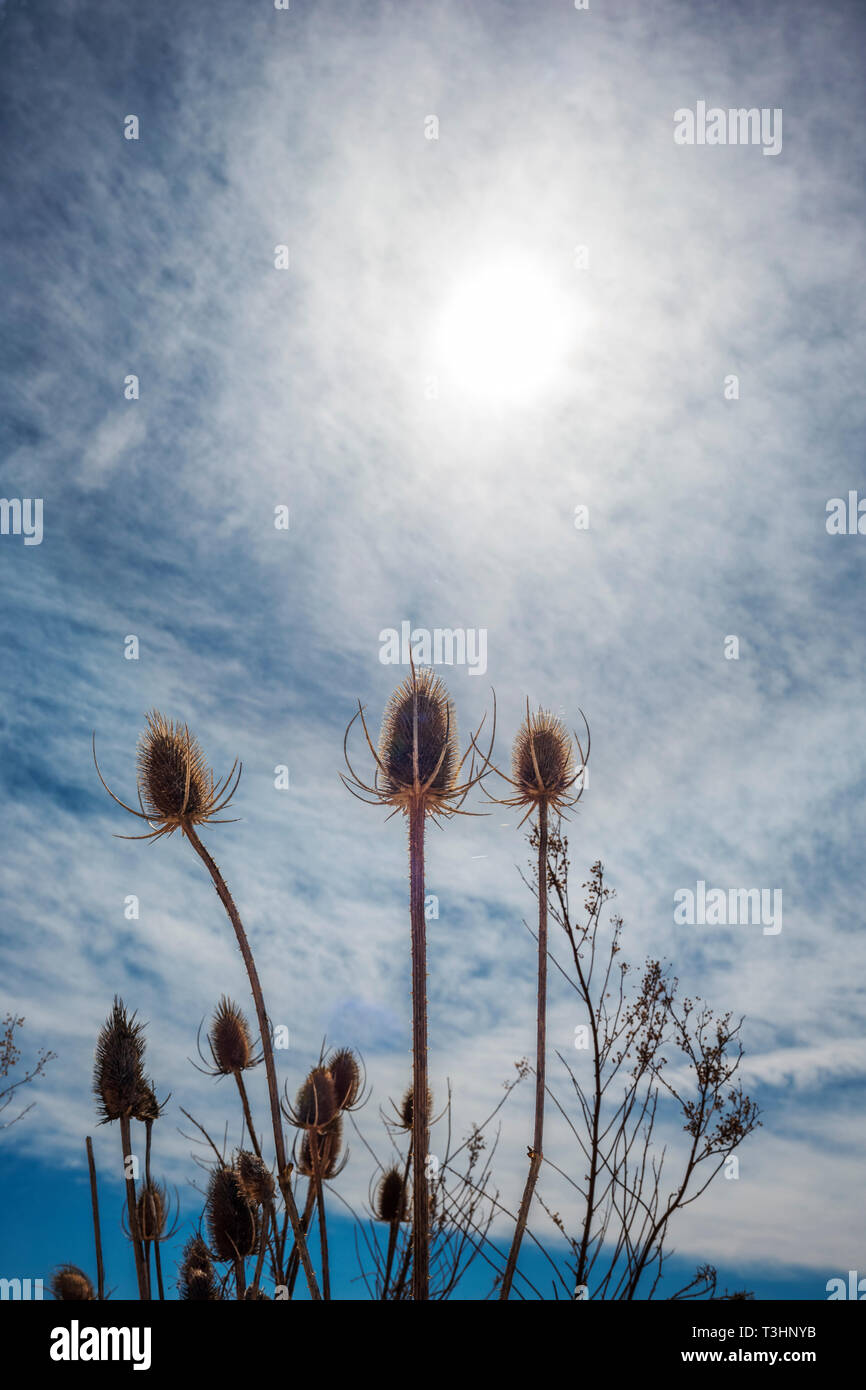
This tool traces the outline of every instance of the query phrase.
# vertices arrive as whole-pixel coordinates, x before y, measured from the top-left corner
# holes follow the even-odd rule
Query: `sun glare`
[[[452,390],[495,404],[532,402],[553,384],[562,368],[571,333],[571,315],[553,283],[534,263],[516,258],[493,265],[457,284],[442,312],[436,333],[436,355],[439,372]]]

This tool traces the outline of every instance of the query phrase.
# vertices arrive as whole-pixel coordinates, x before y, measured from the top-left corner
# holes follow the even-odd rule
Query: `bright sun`
[[[552,384],[561,370],[571,334],[571,322],[567,308],[551,280],[530,260],[512,259],[495,264],[457,284],[440,317],[436,335],[437,368],[452,389],[491,403],[530,403]]]

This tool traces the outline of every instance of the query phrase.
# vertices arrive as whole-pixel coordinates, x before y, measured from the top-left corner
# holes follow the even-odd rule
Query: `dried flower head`
[[[512,778],[495,771],[514,789],[515,795],[499,803],[508,806],[527,808],[520,825],[541,805],[560,814],[577,803],[583,793],[584,785],[583,775],[590,749],[589,729],[586,755],[576,734],[574,738],[580,757],[580,765],[576,767],[571,735],[561,720],[548,711],[541,709],[532,715],[527,701],[526,716],[515,738],[512,751]],[[576,795],[571,792],[579,778],[581,786]]]
[[[52,1276],[50,1286],[54,1298],[59,1301],[93,1301],[95,1297],[93,1285],[87,1275],[77,1266],[70,1264],[62,1265]]]
[[[162,714],[155,710],[146,715],[147,725],[139,740],[137,756],[137,788],[140,810],[136,810],[116,797],[103,778],[96,759],[94,734],[93,755],[100,781],[115,801],[133,815],[148,822],[152,828],[148,835],[119,838],[155,839],[188,826],[205,823],[221,823],[214,818],[228,806],[237,788],[242,769],[236,761],[229,773],[219,784],[215,784],[212,770],[208,767],[201,747],[186,725],[166,720]],[[230,786],[237,767],[237,776]]]
[[[413,1127],[414,1103],[414,1091],[411,1084],[403,1096],[398,1112],[398,1127],[407,1131],[411,1131]],[[427,1097],[427,1104],[428,1114],[432,1111],[433,1103],[432,1094],[428,1088]]]
[[[377,1219],[391,1224],[404,1221],[407,1215],[407,1198],[406,1185],[403,1174],[398,1167],[394,1166],[384,1172],[377,1186],[374,1203],[374,1209]]]
[[[257,1244],[259,1231],[256,1210],[247,1200],[236,1172],[228,1167],[219,1167],[212,1171],[207,1193],[206,1213],[212,1253],[217,1260],[229,1262],[254,1254]]]
[[[340,1174],[345,1164],[345,1159],[341,1163],[342,1129],[342,1118],[339,1114],[323,1132],[317,1133],[308,1129],[304,1134],[297,1160],[297,1170],[303,1176],[309,1178],[314,1177],[311,1134],[315,1134],[316,1150],[316,1166],[320,1177],[325,1180],[331,1180]]]
[[[457,815],[468,792],[487,772],[474,773],[474,749],[480,726],[461,759],[458,752],[456,717],[451,699],[442,680],[427,666],[417,670],[412,662],[410,674],[392,695],[384,714],[378,748],[373,747],[361,705],[347,728],[344,740],[344,755],[350,776],[341,775],[343,782],[354,795],[371,804],[387,805],[408,815],[413,806],[423,805],[427,814],[435,817]],[[375,762],[374,780],[370,785],[358,777],[349,761],[347,743],[352,726],[360,718],[367,744]],[[461,782],[462,768],[471,751],[473,760],[467,778]]]
[[[94,1089],[103,1123],[134,1116],[140,1109],[149,1107],[148,1097],[151,1091],[143,1072],[144,1042],[143,1025],[135,1021],[135,1014],[129,1017],[121,999],[115,997],[112,1010],[98,1037],[95,1056]]]
[[[325,1067],[331,1074],[334,1084],[338,1107],[343,1111],[352,1109],[359,1099],[363,1086],[361,1065],[355,1052],[348,1047],[333,1051],[325,1062]]]
[[[239,1006],[223,995],[214,1013],[208,1039],[217,1074],[224,1075],[237,1074],[258,1064],[262,1058],[255,1055],[252,1037],[247,1019]]]
[[[167,1192],[165,1186],[159,1182],[154,1181],[145,1184],[140,1193],[137,1201],[138,1225],[141,1236],[145,1241],[158,1240],[164,1235],[168,1210]]]
[[[324,1067],[320,1066],[312,1069],[305,1081],[298,1091],[294,1107],[286,1111],[292,1123],[298,1127],[323,1131],[334,1121],[339,1112],[336,1090],[331,1072]]]
[[[256,1154],[242,1149],[238,1154],[235,1164],[235,1169],[241,1190],[248,1203],[253,1206],[267,1206],[273,1201],[275,1194],[275,1186],[274,1179],[267,1165]]]
[[[159,1118],[167,1102],[158,1102],[152,1081],[145,1084],[145,1088],[139,1097],[132,1118],[142,1122],[152,1122]]]
[[[189,1240],[184,1248],[182,1263],[179,1271],[178,1288],[181,1299],[193,1301],[218,1301],[221,1297],[210,1252],[200,1235],[195,1235]]]

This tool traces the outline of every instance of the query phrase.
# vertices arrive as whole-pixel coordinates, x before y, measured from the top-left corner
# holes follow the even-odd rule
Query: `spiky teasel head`
[[[139,1231],[144,1241],[161,1240],[165,1232],[168,1212],[168,1200],[165,1186],[156,1180],[145,1184],[139,1195],[137,1205]]]
[[[162,1113],[168,1098],[162,1102],[158,1101],[152,1081],[145,1083],[145,1088],[139,1097],[135,1108],[131,1117],[141,1122],[154,1122]]]
[[[274,1179],[267,1165],[256,1154],[242,1149],[238,1154],[234,1165],[241,1191],[251,1206],[267,1206],[273,1201],[275,1194],[275,1186]]]
[[[59,1301],[92,1301],[96,1298],[93,1286],[87,1275],[77,1266],[70,1264],[65,1264],[55,1271],[51,1278],[50,1286],[53,1297]]]
[[[398,1167],[393,1166],[384,1172],[377,1186],[374,1202],[374,1211],[377,1219],[390,1224],[404,1221],[407,1216],[407,1195],[405,1177]]]
[[[398,1119],[397,1124],[398,1128],[408,1131],[413,1130],[414,1104],[414,1090],[411,1084],[405,1093],[397,1110]],[[428,1088],[427,1097],[427,1110],[429,1115],[433,1107],[432,1093]]]
[[[211,1254],[200,1235],[195,1235],[186,1244],[179,1273],[178,1284],[180,1298],[184,1300],[197,1301],[219,1301],[220,1295]]]
[[[207,1193],[206,1212],[211,1251],[217,1260],[228,1262],[251,1255],[257,1247],[259,1230],[256,1210],[246,1199],[237,1173],[232,1168],[218,1167],[212,1171]]]
[[[216,1075],[238,1074],[259,1064],[262,1060],[261,1055],[256,1055],[251,1032],[247,1019],[240,1007],[226,996],[222,996],[213,1016],[208,1036],[208,1040]]]
[[[324,1063],[325,1067],[331,1074],[334,1084],[338,1107],[342,1111],[352,1110],[358,1102],[364,1086],[362,1067],[357,1055],[352,1048],[341,1048],[332,1052]]]
[[[410,674],[392,695],[384,713],[378,747],[373,747],[361,704],[346,731],[343,751],[350,776],[341,775],[344,783],[354,795],[370,804],[387,805],[408,815],[414,807],[422,806],[433,817],[457,815],[469,790],[486,775],[486,769],[474,774],[474,757],[481,724],[471,740],[469,748],[461,759],[458,749],[456,713],[444,683],[428,666],[417,669],[412,662]],[[347,742],[353,724],[359,717],[376,768],[372,785],[357,776],[348,757]],[[471,752],[472,760],[467,778],[462,779],[462,769]]]
[[[583,775],[590,749],[589,729],[584,716],[587,733],[587,747],[585,755],[580,741],[575,733],[574,739],[580,758],[580,766],[575,766],[573,737],[562,721],[548,711],[541,709],[532,715],[527,699],[526,716],[514,740],[512,751],[512,778],[498,773],[514,790],[515,796],[502,800],[500,804],[527,809],[521,823],[541,805],[559,814],[576,804],[582,795],[584,787]],[[579,778],[580,787],[575,796],[573,789]]]
[[[292,1124],[299,1128],[314,1129],[322,1132],[337,1118],[339,1109],[333,1077],[328,1069],[321,1065],[313,1068],[299,1090],[293,1107],[284,1106],[284,1111]]]
[[[143,1062],[145,1047],[142,1024],[135,1022],[135,1014],[129,1017],[121,999],[115,997],[112,1010],[98,1037],[96,1048],[93,1086],[103,1123],[135,1116],[142,1107],[149,1108],[151,1088],[144,1077]]]
[[[242,770],[236,761],[228,775],[216,784],[201,747],[186,725],[167,720],[160,712],[153,710],[146,717],[146,727],[139,739],[137,755],[137,793],[141,810],[136,810],[116,797],[103,778],[96,759],[94,734],[93,755],[100,780],[113,799],[127,811],[152,825],[150,834],[120,838],[155,839],[185,827],[205,823],[219,823],[214,818],[228,806],[236,790]],[[237,767],[237,776],[230,786]]]
[[[342,1125],[342,1117],[338,1114],[323,1132],[316,1133],[308,1128],[304,1133],[296,1163],[298,1171],[302,1176],[309,1178],[314,1176],[313,1157],[311,1135],[315,1136],[316,1150],[316,1167],[321,1178],[331,1180],[342,1172],[348,1155],[341,1160],[341,1150],[343,1134]]]

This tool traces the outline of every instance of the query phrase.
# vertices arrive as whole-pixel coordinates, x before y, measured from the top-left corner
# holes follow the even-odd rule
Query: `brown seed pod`
[[[206,1210],[211,1249],[214,1257],[221,1261],[233,1261],[237,1258],[245,1258],[255,1252],[259,1233],[256,1211],[245,1198],[237,1173],[231,1169],[223,1167],[213,1169],[208,1187]]]
[[[158,1102],[152,1082],[146,1084],[145,1089],[138,1098],[132,1117],[141,1122],[154,1121],[159,1118],[165,1103]]]
[[[67,1264],[60,1267],[52,1276],[50,1286],[54,1298],[59,1301],[95,1301],[95,1294],[93,1286],[87,1275],[78,1266]]]
[[[236,1074],[257,1064],[258,1059],[254,1055],[253,1042],[248,1022],[240,1007],[223,995],[214,1014],[208,1038],[217,1072],[224,1075]]]
[[[235,1169],[242,1194],[251,1206],[267,1205],[274,1200],[275,1192],[275,1184],[272,1174],[261,1158],[249,1151],[241,1150],[238,1154],[235,1164]]]
[[[182,1262],[179,1273],[178,1287],[180,1299],[194,1301],[218,1301],[221,1297],[219,1291],[211,1255],[200,1235],[196,1235],[189,1240],[184,1249]]]
[[[379,1181],[375,1194],[374,1209],[377,1219],[390,1223],[402,1222],[407,1217],[407,1193],[403,1173],[395,1166],[386,1170]]]
[[[325,1067],[317,1067],[312,1069],[298,1092],[291,1118],[299,1128],[313,1128],[322,1131],[328,1127],[338,1115],[337,1097],[333,1077]]]
[[[167,1192],[165,1186],[158,1182],[152,1182],[143,1187],[137,1200],[138,1223],[140,1234],[145,1241],[161,1239],[165,1231],[168,1208]]]
[[[135,1021],[135,1014],[129,1016],[121,1000],[116,995],[111,1012],[98,1037],[96,1048],[93,1086],[103,1123],[134,1115],[141,1106],[146,1105],[149,1088],[143,1073],[143,1060],[145,1048],[143,1025]]]
[[[549,712],[540,709],[536,715],[529,715],[521,726],[514,741],[512,757],[512,776],[519,791],[529,802],[546,801],[551,802],[564,796],[573,783],[575,775],[572,739],[565,725]]]
[[[340,1154],[342,1143],[342,1117],[338,1115],[324,1131],[316,1135],[316,1161],[319,1174],[322,1179],[329,1180],[335,1177],[341,1171]],[[307,1130],[304,1135],[297,1163],[298,1173],[307,1178],[313,1177],[313,1159],[310,1138],[311,1131]]]
[[[349,1110],[354,1106],[359,1097],[362,1085],[362,1073],[358,1058],[351,1048],[342,1048],[333,1052],[325,1062],[325,1068],[330,1072],[333,1079],[338,1106],[340,1110]]]

